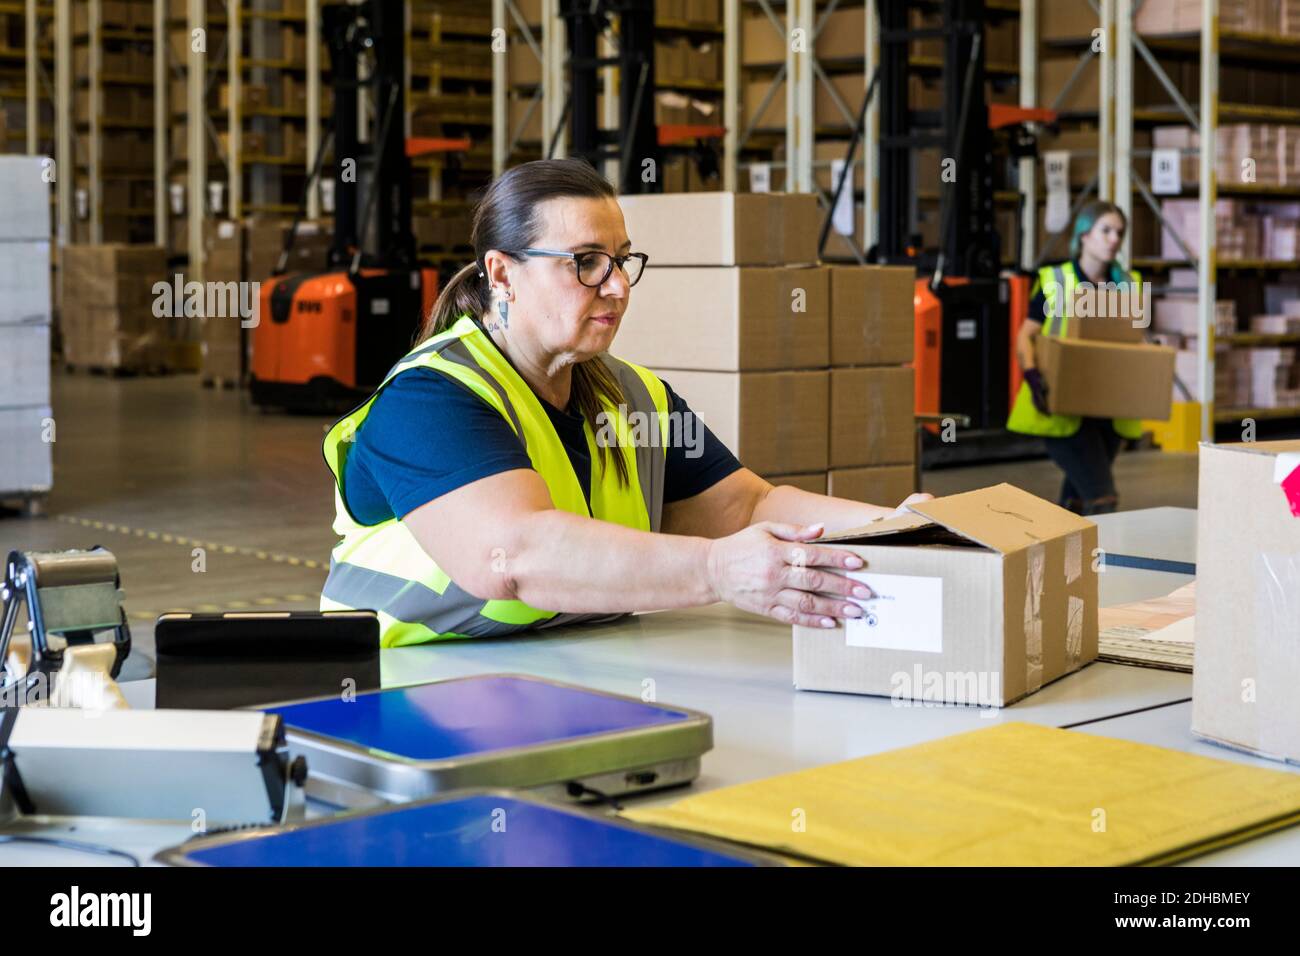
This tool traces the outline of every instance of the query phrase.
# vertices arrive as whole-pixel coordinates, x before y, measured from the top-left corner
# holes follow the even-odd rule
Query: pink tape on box
[[[1275,462],[1274,482],[1280,485],[1286,498],[1293,516],[1300,517],[1300,453],[1279,454]]]

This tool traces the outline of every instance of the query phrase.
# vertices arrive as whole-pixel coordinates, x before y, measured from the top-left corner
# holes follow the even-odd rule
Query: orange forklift
[[[322,6],[323,35],[330,53],[334,110],[273,277],[261,285],[260,318],[252,337],[251,400],[259,406],[325,413],[349,407],[380,384],[387,371],[409,348],[438,291],[437,270],[418,259],[411,223],[411,156],[434,151],[459,151],[469,147],[464,140],[405,140],[404,127],[405,10],[403,0],[366,0],[359,4],[333,3]],[[309,190],[315,187],[331,141],[334,147],[335,208],[333,242],[321,270],[284,275]],[[371,97],[377,128],[370,143],[360,142],[357,110],[359,89]],[[358,60],[372,64],[368,77],[359,76]]]

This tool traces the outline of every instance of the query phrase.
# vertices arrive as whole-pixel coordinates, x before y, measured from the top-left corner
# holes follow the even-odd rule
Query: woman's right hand
[[[822,524],[803,526],[774,522],[759,522],[731,535],[711,541],[707,563],[708,581],[715,596],[741,609],[768,616],[782,622],[812,627],[834,627],[838,619],[862,616],[861,607],[843,598],[865,599],[874,596],[867,586],[844,576],[843,571],[861,570],[866,564],[861,558],[843,550],[809,543],[823,534]]]

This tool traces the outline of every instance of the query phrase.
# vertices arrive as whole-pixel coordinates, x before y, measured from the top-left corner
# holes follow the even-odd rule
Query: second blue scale
[[[698,776],[701,755],[712,747],[712,722],[706,714],[523,675],[497,673],[359,694],[351,698],[332,697],[258,708],[283,717],[291,753],[305,755],[309,767],[308,796],[339,806],[356,807],[414,800],[455,789],[490,787],[528,788],[545,796],[575,799],[622,795],[688,783]]]

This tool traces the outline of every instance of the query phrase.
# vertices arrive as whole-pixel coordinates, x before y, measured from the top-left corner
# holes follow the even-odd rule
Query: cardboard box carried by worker
[[[1176,350],[1144,342],[1151,315],[1149,284],[1142,284],[1139,291],[1109,283],[1082,283],[1074,289],[1074,301],[1064,337],[1039,335],[1035,348],[1037,364],[1046,382],[1048,405],[1052,413],[1103,418],[1131,418],[1164,421],[1170,417]]]
[[[818,542],[853,552],[865,560],[865,569],[848,574],[868,584],[877,596],[859,602],[865,614],[834,629],[794,626],[794,685],[799,689],[888,696],[901,706],[959,704],[1003,707],[1094,661],[1098,652],[1096,524],[1009,484],[1000,485],[909,505],[904,514],[825,537]]]
[[[1300,603],[1300,440],[1200,445],[1197,539],[1197,595],[1192,730],[1197,736],[1267,758],[1300,763]]]

